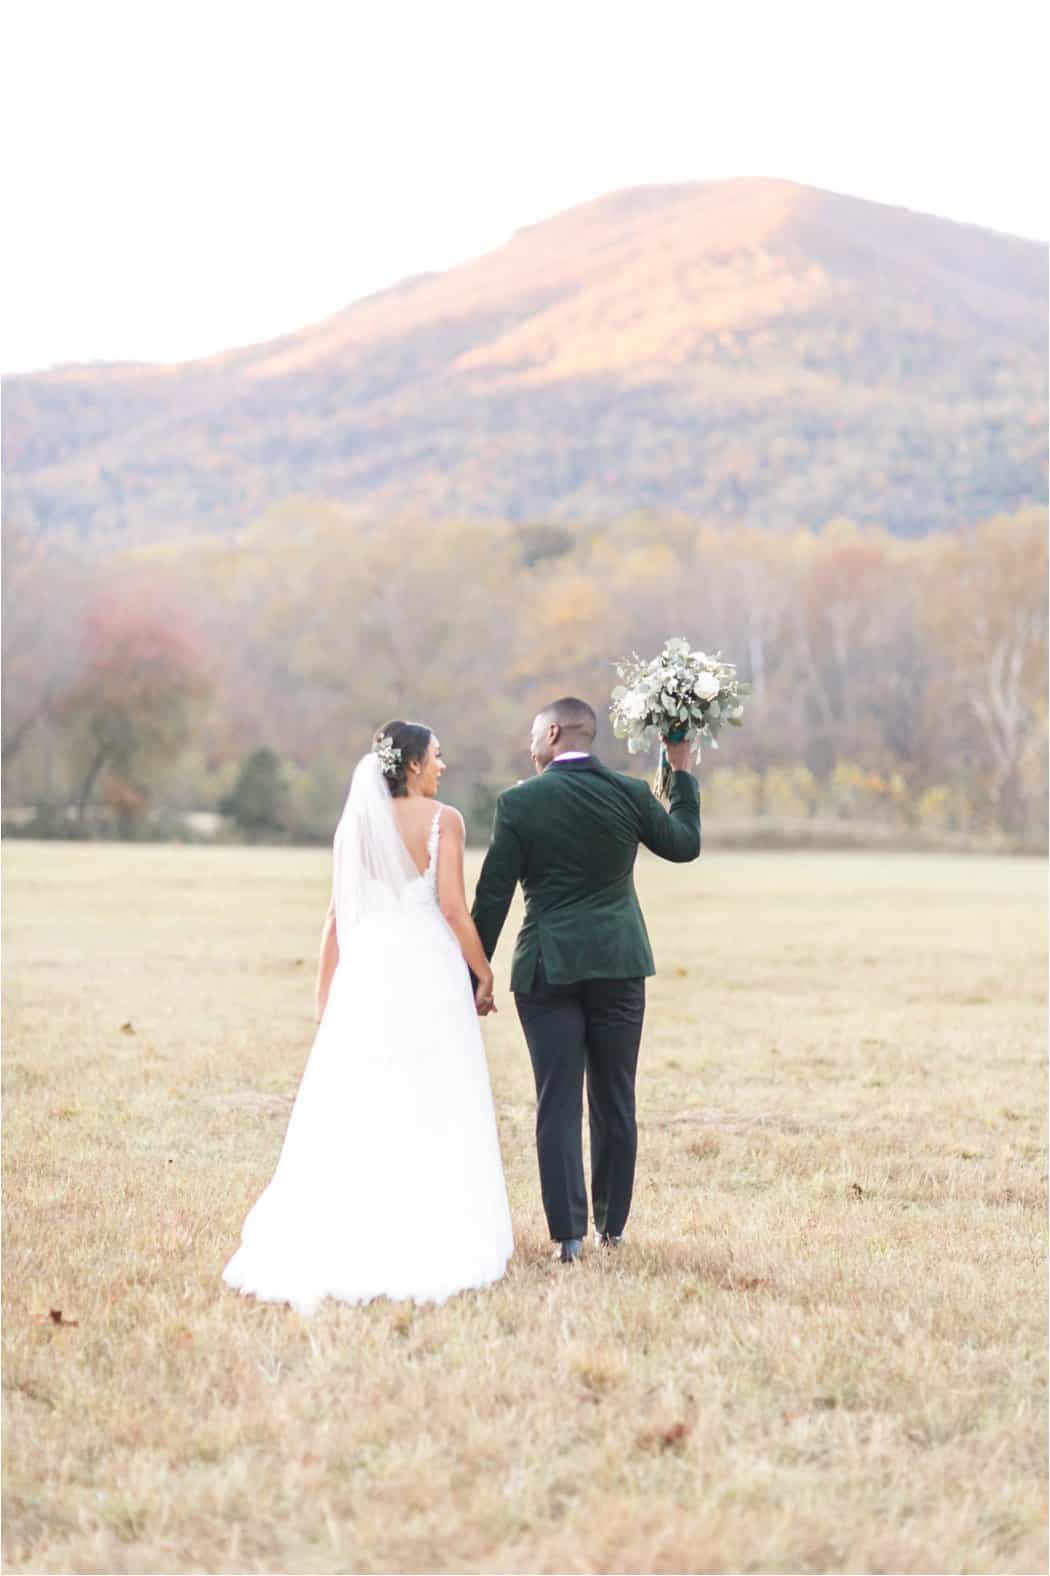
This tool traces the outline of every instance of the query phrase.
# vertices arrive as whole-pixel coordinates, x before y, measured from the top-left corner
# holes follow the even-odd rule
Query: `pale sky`
[[[1044,240],[1048,235],[1043,6],[1027,0],[761,0],[250,0],[21,0],[4,8],[0,86],[4,165],[3,325],[0,364],[7,372],[82,359],[185,359],[297,329],[407,275],[464,261],[505,242],[515,229],[613,189],[650,182],[771,174]]]

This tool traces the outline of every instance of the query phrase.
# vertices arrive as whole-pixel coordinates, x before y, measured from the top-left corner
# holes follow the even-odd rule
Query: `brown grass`
[[[640,1076],[641,1168],[627,1244],[568,1271],[550,1261],[534,1169],[531,1076],[509,997],[486,1029],[518,1246],[504,1282],[436,1309],[325,1306],[312,1321],[235,1296],[218,1281],[246,1210],[270,1175],[311,1038],[313,952],[327,895],[329,860],[321,853],[10,844],[7,851],[5,1190],[6,1563],[12,1572],[656,1571],[1034,1572],[1045,1569],[1044,869],[1038,863],[907,855],[713,854],[682,871],[646,862],[639,875],[658,958]]]

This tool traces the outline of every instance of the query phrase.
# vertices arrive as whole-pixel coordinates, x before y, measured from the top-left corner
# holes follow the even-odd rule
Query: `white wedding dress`
[[[460,1289],[484,1287],[502,1277],[514,1244],[485,1053],[466,963],[436,900],[440,817],[433,818],[427,870],[420,876],[402,841],[380,763],[372,753],[357,766],[335,839],[333,884],[339,956],[325,1012],[307,1062],[273,1178],[245,1218],[241,1244],[222,1272],[227,1285],[267,1301],[286,1301],[303,1315],[313,1313],[326,1295],[353,1304],[381,1296],[440,1304]]]

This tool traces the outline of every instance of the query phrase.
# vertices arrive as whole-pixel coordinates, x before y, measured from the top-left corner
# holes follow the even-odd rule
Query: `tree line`
[[[91,555],[75,542],[5,530],[3,756],[6,827],[44,835],[183,835],[210,812],[239,835],[327,841],[352,767],[378,723],[398,715],[425,720],[438,732],[451,768],[444,785],[482,839],[497,791],[529,770],[525,741],[534,709],[569,691],[590,698],[604,721],[598,747],[611,765],[638,771],[605,722],[615,659],[636,650],[649,656],[672,634],[729,657],[755,688],[744,727],[701,763],[707,815],[746,841],[790,828],[817,841],[849,828],[878,828],[885,839],[940,835],[1015,847],[1044,846],[1047,785],[1047,512],[1029,508],[967,529],[911,541],[845,521],[787,535],[666,516],[634,516],[599,527],[377,520],[329,503],[292,498],[231,539],[188,540],[121,554]]]

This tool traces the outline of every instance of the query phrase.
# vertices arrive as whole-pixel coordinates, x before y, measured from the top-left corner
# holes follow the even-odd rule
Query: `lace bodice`
[[[436,900],[437,894],[438,850],[440,831],[440,809],[434,816],[428,840],[428,863],[422,879],[429,894]]]

